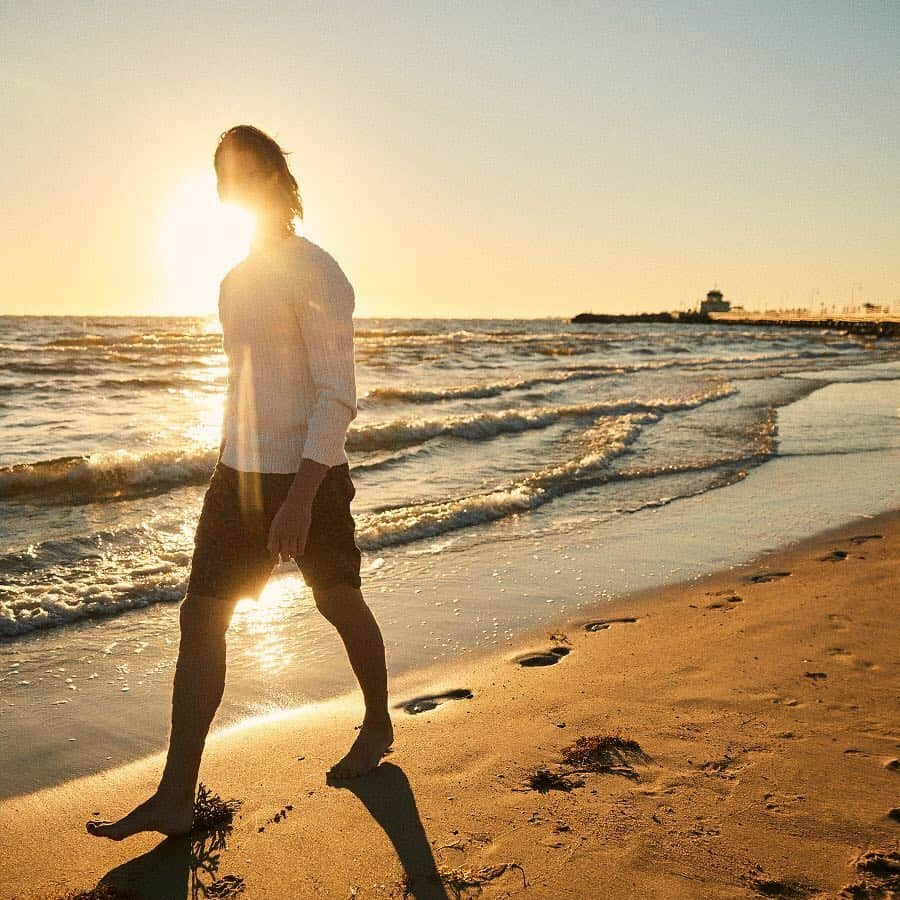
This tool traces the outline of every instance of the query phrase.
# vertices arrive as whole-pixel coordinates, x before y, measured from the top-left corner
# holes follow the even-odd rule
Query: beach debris
[[[466,852],[475,845],[482,846],[492,843],[492,838],[489,833],[479,832],[464,832],[461,836],[458,829],[454,829],[452,833],[455,837],[454,841],[438,846],[436,846],[434,852],[439,855],[446,850],[451,850],[459,852]]]
[[[590,773],[614,774],[636,780],[640,777],[631,764],[634,759],[645,763],[649,758],[637,741],[624,735],[620,729],[611,734],[581,736],[561,750],[562,762],[553,768],[542,766],[526,776],[526,790],[534,790],[544,793],[550,790],[570,791],[574,788],[584,786],[584,780],[574,776]]]
[[[575,742],[565,747],[561,751],[565,765],[569,767],[569,772],[591,772],[616,774],[636,780],[639,776],[631,764],[631,759],[646,762],[649,758],[637,741],[625,736],[619,728],[614,734],[585,736],[577,738]]]
[[[525,654],[514,659],[521,667],[541,667],[556,664],[562,658],[572,652],[568,647],[556,646],[547,651],[541,651]]]
[[[214,881],[206,887],[206,896],[218,900],[229,900],[241,894],[245,889],[246,885],[243,877],[238,875],[225,875]]]
[[[804,673],[804,676],[813,680],[818,680],[822,679],[827,678],[827,673],[823,672],[812,672],[808,671]]]
[[[257,828],[257,833],[261,833],[265,831],[265,825],[277,824],[287,818],[287,813],[294,810],[293,804],[285,804],[274,816],[267,819],[265,823]]]
[[[530,773],[527,777],[528,788],[542,793],[546,793],[551,790],[557,790],[569,792],[574,788],[584,786],[583,779],[571,777],[559,772],[551,772],[548,768],[540,767],[534,773]]]
[[[613,734],[586,736],[578,737],[574,743],[563,748],[562,753],[564,761],[568,764],[583,767],[605,767],[609,765],[611,758],[620,758],[624,753],[642,754],[643,752],[638,742],[623,735],[620,729]]]
[[[474,695],[470,689],[452,689],[442,693],[421,696],[408,701],[395,704],[393,708],[402,708],[409,714],[413,715],[432,710],[449,700],[472,699]]]
[[[208,831],[231,828],[233,817],[242,804],[240,800],[233,799],[225,801],[217,794],[212,792],[204,783],[200,782],[195,800],[192,831]]]
[[[554,632],[548,635],[548,639],[552,642],[559,644],[571,644],[570,640],[566,634],[561,632]]]
[[[529,887],[523,867],[517,863],[503,863],[496,865],[487,865],[476,868],[459,867],[451,868],[438,865],[433,872],[423,875],[413,875],[405,873],[401,885],[404,897],[411,896],[418,896],[414,881],[421,878],[426,878],[448,888],[455,900],[459,900],[471,890],[476,889],[512,871],[517,871],[521,875],[523,887]]]

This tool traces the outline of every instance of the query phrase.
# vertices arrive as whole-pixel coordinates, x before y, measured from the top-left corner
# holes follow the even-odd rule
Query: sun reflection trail
[[[213,448],[218,447],[224,406],[224,397],[222,392],[214,393],[199,393],[192,390],[190,397],[193,408],[190,424],[179,429],[179,433],[189,442],[198,446]]]
[[[286,575],[279,577],[272,576],[258,600],[247,598],[241,599],[235,609],[232,625],[255,639],[247,642],[245,656],[255,661],[258,672],[275,674],[283,671],[295,662],[295,654],[288,649],[284,637],[284,629],[279,627],[297,604],[306,594],[307,588],[299,575]]]

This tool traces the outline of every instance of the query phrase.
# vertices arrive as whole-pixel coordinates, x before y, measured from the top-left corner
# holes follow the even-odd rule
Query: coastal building
[[[715,289],[708,292],[705,300],[700,303],[700,313],[707,314],[711,312],[727,312],[731,309],[729,301],[725,300],[721,291]]]

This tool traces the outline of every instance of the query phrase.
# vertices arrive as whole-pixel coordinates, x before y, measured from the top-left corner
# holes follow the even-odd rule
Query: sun
[[[216,312],[219,283],[228,270],[248,254],[254,227],[254,217],[246,210],[232,204],[223,204],[217,197],[215,174],[211,173],[193,176],[182,183],[170,200],[161,221],[160,244],[163,266],[166,276],[166,293],[160,305],[174,315],[210,315]]]

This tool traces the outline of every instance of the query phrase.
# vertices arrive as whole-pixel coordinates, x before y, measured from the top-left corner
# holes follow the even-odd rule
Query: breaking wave
[[[0,499],[39,497],[47,499],[70,498],[77,502],[129,496],[185,485],[201,484],[209,479],[218,455],[214,448],[195,448],[186,450],[139,453],[121,450],[83,456],[72,456],[0,468]],[[440,437],[454,437],[473,441],[488,440],[501,434],[546,428],[564,419],[687,409],[731,395],[736,390],[725,382],[680,399],[625,400],[480,412],[427,419],[403,419],[351,428],[346,439],[347,450],[359,452],[394,450],[422,443]]]

